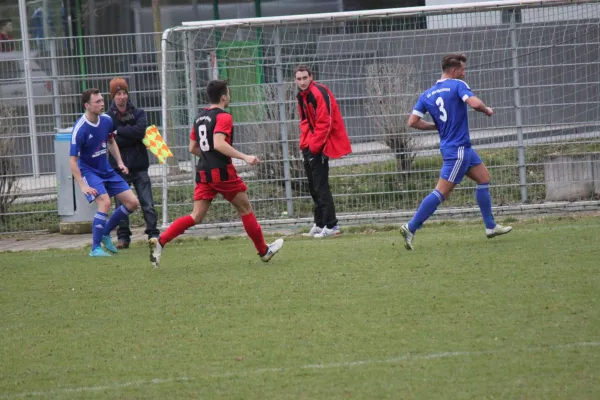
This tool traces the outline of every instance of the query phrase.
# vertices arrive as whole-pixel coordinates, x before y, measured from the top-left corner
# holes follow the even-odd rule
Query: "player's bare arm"
[[[201,150],[199,145],[197,141],[195,140],[190,139],[189,146],[189,152],[197,157],[200,157],[201,155]]]
[[[97,196],[98,194],[97,190],[88,186],[83,179],[78,164],[78,156],[70,156],[70,168],[73,176],[75,180],[78,184],[83,194],[88,194],[93,196]]]
[[[118,146],[115,139],[113,138],[109,138],[108,141],[108,148],[110,152],[113,156],[117,162],[118,168],[125,174],[129,174],[129,170],[128,169],[124,164],[122,160]]]
[[[481,112],[485,114],[489,117],[491,117],[494,113],[492,109],[491,108],[486,106],[482,100],[475,96],[472,96],[468,98],[467,97],[466,102],[470,107],[479,112]]]
[[[256,165],[261,161],[255,156],[251,155],[247,155],[238,151],[231,146],[226,140],[226,136],[221,133],[215,133],[213,138],[214,142],[214,149],[224,155],[228,157],[239,159],[244,161],[250,165]]]
[[[425,121],[420,117],[414,114],[411,114],[408,121],[408,125],[409,127],[421,130],[427,131],[436,129],[435,124],[430,122]]]

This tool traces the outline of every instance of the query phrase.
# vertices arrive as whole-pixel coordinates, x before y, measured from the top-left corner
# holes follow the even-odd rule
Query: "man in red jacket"
[[[314,224],[307,236],[318,238],[333,236],[340,234],[334,203],[328,181],[329,175],[329,158],[340,158],[351,153],[351,146],[337,102],[330,90],[325,85],[313,81],[313,75],[311,69],[305,65],[301,65],[295,68],[295,81],[299,90],[297,97],[300,117],[300,148],[303,154],[305,170],[308,178],[310,194],[314,202]]]
[[[8,19],[0,19],[0,52],[9,52],[14,51],[15,44],[14,39],[9,35],[12,33],[13,29],[12,21]]]

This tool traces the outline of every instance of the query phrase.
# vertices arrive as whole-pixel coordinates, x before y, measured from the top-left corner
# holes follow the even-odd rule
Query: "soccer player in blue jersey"
[[[74,125],[70,151],[70,167],[74,178],[89,202],[95,201],[98,208],[93,221],[92,230],[92,249],[89,255],[94,257],[111,256],[101,248],[101,243],[110,252],[114,253],[118,252],[111,239],[110,233],[120,221],[136,210],[139,205],[138,199],[133,193],[129,186],[115,171],[109,164],[107,150],[111,152],[117,163],[119,168],[125,175],[129,172],[123,163],[118,147],[114,138],[115,133],[112,119],[104,113],[104,100],[98,89],[88,89],[82,93],[81,101],[86,111]],[[111,204],[111,197],[116,197],[123,204],[115,210],[109,220],[108,215]]]
[[[444,200],[448,198],[455,186],[461,182],[465,175],[477,183],[476,198],[485,224],[487,237],[490,238],[510,232],[513,227],[496,224],[492,214],[492,203],[489,191],[490,173],[475,151],[471,146],[467,114],[468,106],[491,117],[494,112],[475,96],[464,80],[467,57],[463,54],[449,54],[442,59],[442,75],[440,80],[420,96],[408,121],[408,126],[421,130],[437,130],[440,135],[440,149],[443,159],[443,164],[439,179],[434,191],[424,199],[412,219],[400,228],[405,241],[406,250],[414,250],[412,242],[416,232]],[[433,124],[422,119],[427,112],[432,116]]]

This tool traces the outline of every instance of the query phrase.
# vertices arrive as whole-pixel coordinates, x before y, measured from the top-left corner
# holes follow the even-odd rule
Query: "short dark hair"
[[[220,103],[222,96],[227,95],[228,86],[227,81],[223,80],[213,80],[208,83],[206,90],[208,98],[211,104],[216,104]]]
[[[81,104],[84,109],[85,109],[85,104],[89,102],[91,98],[92,95],[99,94],[100,90],[96,88],[91,88],[84,91],[81,96]]]
[[[308,72],[308,75],[312,77],[313,73],[310,67],[306,65],[302,64],[297,66],[294,71],[294,78],[297,72]]]
[[[441,66],[443,71],[446,71],[453,68],[460,68],[462,62],[466,63],[467,59],[466,55],[461,53],[452,53],[454,54],[449,54],[445,56],[442,60]]]
[[[12,20],[10,19],[0,19],[0,29],[4,28],[8,23],[12,22]]]

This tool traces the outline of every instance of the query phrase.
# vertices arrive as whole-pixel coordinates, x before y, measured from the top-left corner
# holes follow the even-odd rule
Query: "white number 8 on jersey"
[[[438,106],[441,114],[440,115],[440,120],[444,122],[448,121],[447,120],[447,113],[444,107],[444,102],[442,97],[438,97],[435,102]]]
[[[207,138],[207,130],[206,126],[202,124],[198,126],[199,132],[199,145],[201,150],[204,151],[209,151],[210,147]]]

